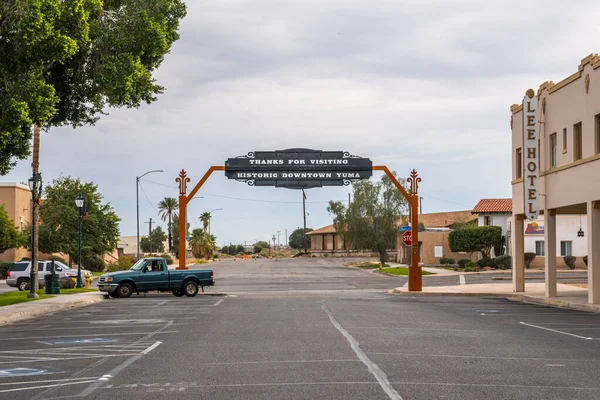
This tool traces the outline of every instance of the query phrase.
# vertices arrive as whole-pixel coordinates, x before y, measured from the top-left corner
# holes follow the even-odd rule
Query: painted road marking
[[[0,383],[0,386],[12,386],[21,384],[28,385],[36,383],[41,383],[60,382],[71,381],[82,380],[86,380],[97,379],[93,377],[83,377],[81,378],[72,378],[62,379],[46,380],[30,381],[8,382],[4,383]]]
[[[2,338],[3,341],[16,340],[22,341],[26,340],[39,339],[56,338],[75,337],[79,337],[82,335],[61,335],[63,336],[43,337],[22,337]],[[99,334],[96,336],[129,336],[134,335],[132,336],[148,335],[148,332],[129,332],[127,333],[109,333]],[[168,331],[164,330],[157,333],[164,334],[168,334],[179,333],[179,331]],[[88,336],[94,336],[93,334]]]
[[[548,328],[531,324],[526,323],[524,322],[520,322],[520,324],[536,328],[553,332],[565,335],[576,337],[582,339],[588,340],[592,340],[594,338],[589,337],[585,337],[566,332],[561,331]]]
[[[381,387],[391,400],[402,400],[402,398],[389,381],[386,374],[380,369],[378,365],[371,361],[368,357],[362,350],[359,343],[343,328],[323,302],[320,306],[327,315],[334,326],[348,341],[350,344],[352,349],[356,355],[367,367],[370,373],[374,376]]]
[[[72,385],[89,383],[98,382],[95,378],[94,380],[82,380],[70,382],[63,382],[54,384],[35,386],[29,386],[18,388],[0,390],[0,393],[14,392],[19,391],[38,389],[47,388],[51,388]]]
[[[213,306],[217,306],[221,304],[224,300],[225,299],[221,299],[217,301]]]
[[[48,369],[26,368],[13,368],[9,369],[0,370],[0,377],[28,376],[46,374],[50,374],[55,373]]]
[[[160,341],[158,341],[156,342],[147,348],[143,351],[142,350],[141,354],[147,354],[149,353],[156,348],[162,344],[162,342]]]
[[[91,321],[88,323],[93,324],[161,324],[166,322],[165,320],[157,319],[130,319],[128,320],[103,320]]]
[[[95,338],[91,338],[89,339],[67,339],[47,341],[37,341],[40,343],[49,345],[64,344],[62,345],[77,344],[89,344],[104,343],[108,343],[115,342],[115,339]]]
[[[465,276],[463,275],[459,275],[459,281],[460,285],[466,285],[466,283]]]

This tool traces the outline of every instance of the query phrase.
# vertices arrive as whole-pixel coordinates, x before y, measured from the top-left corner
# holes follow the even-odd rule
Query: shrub
[[[464,258],[458,261],[459,268],[465,268],[465,267],[471,260],[467,258]]]
[[[61,262],[62,263],[66,265],[67,265],[67,263],[64,258],[61,257],[56,255],[50,255],[48,258],[48,260],[52,261],[52,260]]]
[[[464,270],[466,272],[478,272],[480,269],[478,262],[470,261],[465,265]]]
[[[588,257],[587,255],[583,257],[583,261],[587,267],[588,265]]]
[[[494,262],[498,268],[502,270],[511,269],[512,267],[512,260],[511,256],[507,255],[503,255],[496,257],[494,260]]]
[[[162,254],[161,257],[165,258],[166,261],[168,265],[174,264],[173,263],[173,259],[169,254],[165,253],[166,254]]]
[[[455,260],[452,258],[447,258],[444,257],[440,258],[440,264],[444,265],[449,264],[449,265],[456,264]]]
[[[478,266],[481,268],[487,267],[491,267],[496,268],[496,263],[495,265],[494,260],[488,257],[485,257],[477,261]]]
[[[0,279],[6,279],[7,277],[7,273],[9,266],[13,263],[9,262],[0,262]]]
[[[530,268],[531,263],[535,260],[536,256],[536,253],[530,252],[526,252],[525,255],[525,266],[526,268]]]
[[[106,265],[103,259],[97,256],[92,256],[90,257],[83,257],[82,260],[82,267],[89,270],[93,272],[100,272],[104,271]]]
[[[576,256],[564,256],[563,259],[567,267],[572,270],[575,269]]]
[[[128,256],[121,256],[118,261],[111,263],[107,265],[106,270],[109,272],[113,272],[125,270],[129,270],[134,263],[133,258],[132,258]]]

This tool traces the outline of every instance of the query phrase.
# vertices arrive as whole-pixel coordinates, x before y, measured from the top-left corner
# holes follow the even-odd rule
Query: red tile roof
[[[512,213],[512,198],[503,198],[501,199],[484,199],[480,200],[478,204],[473,208],[472,212],[473,214],[496,213]]]

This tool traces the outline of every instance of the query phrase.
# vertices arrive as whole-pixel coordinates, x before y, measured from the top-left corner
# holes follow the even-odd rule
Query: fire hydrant
[[[91,289],[92,280],[92,276],[91,275],[86,273],[85,276],[85,288],[87,289]]]

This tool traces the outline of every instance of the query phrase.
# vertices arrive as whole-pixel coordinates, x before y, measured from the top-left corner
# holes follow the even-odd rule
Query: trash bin
[[[44,276],[45,282],[45,294],[60,294],[60,288],[59,275],[55,273],[51,273]]]
[[[54,259],[51,264],[51,273],[44,276],[45,284],[45,294],[60,294],[60,284],[59,275],[55,273],[55,264]]]

